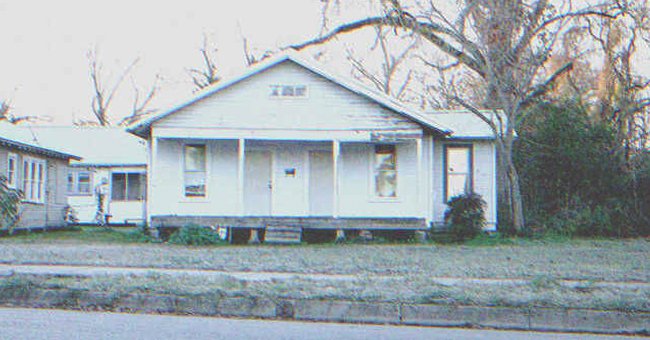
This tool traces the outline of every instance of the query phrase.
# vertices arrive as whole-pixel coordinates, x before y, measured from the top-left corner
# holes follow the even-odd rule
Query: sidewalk
[[[327,274],[323,273],[315,274],[283,272],[220,271],[216,270],[188,269],[160,268],[126,267],[86,266],[62,265],[33,265],[11,264],[0,264],[0,276],[9,276],[13,274],[78,276],[113,275],[137,275],[142,276],[154,273],[158,274],[176,276],[187,276],[210,277],[228,276],[245,281],[261,281],[298,279],[317,280],[354,281],[363,278],[362,276],[346,274]],[[430,277],[431,281],[437,284],[447,286],[495,285],[502,286],[512,286],[529,285],[532,279],[474,278],[450,277]],[[603,288],[650,289],[650,283],[640,282],[623,282],[576,280],[558,280],[557,284],[569,288],[584,287]],[[372,277],[378,279],[390,279],[395,277],[382,275]]]

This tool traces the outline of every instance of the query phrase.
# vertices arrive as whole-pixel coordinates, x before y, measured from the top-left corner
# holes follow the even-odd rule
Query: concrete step
[[[297,226],[268,225],[265,231],[264,241],[265,243],[284,244],[298,244],[301,242],[302,232],[302,228]]]

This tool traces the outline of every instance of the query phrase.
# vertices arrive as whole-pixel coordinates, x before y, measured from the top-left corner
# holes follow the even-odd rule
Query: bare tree
[[[549,90],[556,79],[573,67],[570,62],[554,70],[548,75],[542,77],[542,72],[559,36],[568,24],[579,18],[594,16],[614,17],[620,14],[620,5],[609,2],[577,8],[568,0],[551,2],[546,0],[461,0],[457,2],[458,10],[455,17],[445,8],[441,8],[432,1],[411,7],[403,6],[401,0],[380,0],[384,6],[381,14],[341,24],[322,36],[291,47],[298,49],[327,42],[340,35],[368,27],[391,27],[395,30],[404,30],[420,36],[437,50],[445,54],[453,61],[482,79],[486,87],[486,96],[481,103],[468,102],[461,94],[451,94],[451,99],[477,116],[493,129],[499,156],[498,168],[500,175],[500,200],[505,210],[505,221],[517,231],[525,225],[518,173],[513,160],[513,146],[517,125],[530,111],[524,109]],[[492,111],[488,114],[479,108],[487,108]]]
[[[80,120],[75,122],[76,125],[90,125],[109,126],[112,124],[111,120],[110,109],[116,94],[125,80],[131,73],[139,61],[139,58],[134,59],[119,75],[111,84],[103,78],[103,68],[98,59],[96,50],[92,50],[87,53],[87,57],[89,61],[89,69],[93,90],[93,96],[91,105],[96,121],[92,121]],[[157,75],[152,86],[143,98],[141,98],[140,91],[131,76],[131,81],[133,86],[134,98],[131,111],[126,117],[119,121],[119,125],[127,125],[154,111],[149,106],[158,89],[158,82],[161,76]]]
[[[245,61],[247,66],[251,66],[258,63],[263,60],[264,60],[268,58],[272,55],[271,51],[267,50],[260,56],[256,56],[252,51],[251,53],[250,47],[248,42],[248,38],[242,37],[243,50]]]
[[[156,75],[156,77],[153,84],[145,96],[141,100],[140,94],[140,90],[135,83],[133,77],[131,80],[134,93],[134,96],[131,113],[120,121],[119,125],[123,126],[127,126],[135,123],[139,121],[144,117],[148,115],[157,111],[157,110],[149,107],[151,102],[155,96],[157,91],[159,88],[158,84],[161,78],[160,75]]]
[[[4,101],[0,101],[0,121],[6,121],[12,124],[18,124],[24,122],[29,122],[37,120],[38,118],[37,116],[27,115],[20,116],[16,116],[10,112],[12,109],[11,102],[7,100],[2,100]]]
[[[93,88],[93,96],[91,106],[96,119],[100,126],[107,126],[111,125],[108,113],[108,111],[116,93],[126,77],[132,70],[140,59],[136,59],[132,62],[126,68],[112,85],[113,86],[105,84],[102,75],[102,65],[98,62],[96,50],[90,50],[87,54],[88,61],[89,59],[90,76]]]
[[[189,70],[189,73],[195,86],[195,92],[209,86],[219,81],[218,70],[215,59],[215,55],[218,50],[214,47],[211,46],[206,35],[204,33],[202,46],[199,50],[203,63],[202,68],[194,68]]]
[[[389,45],[388,38],[391,30],[380,27],[375,27],[376,34],[375,41],[370,50],[373,51],[378,49],[381,55],[382,61],[380,72],[375,72],[369,68],[363,59],[355,56],[353,50],[347,48],[347,58],[353,67],[353,74],[359,79],[363,81],[368,81],[380,91],[397,99],[403,99],[407,89],[413,79],[414,73],[414,69],[409,69],[403,79],[398,79],[398,70],[409,57],[409,53],[413,51],[416,47],[419,39],[413,38],[409,44],[398,52],[394,52]]]

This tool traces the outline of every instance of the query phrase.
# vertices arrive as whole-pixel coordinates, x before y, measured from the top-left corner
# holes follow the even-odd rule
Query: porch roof
[[[196,95],[180,104],[142,121],[126,130],[143,138],[149,138],[152,124],[184,108],[215,94],[263,71],[287,61],[293,62],[357,94],[367,98],[386,108],[411,120],[426,128],[443,135],[451,134],[452,130],[439,123],[435,117],[429,117],[425,114],[415,109],[406,107],[395,100],[384,94],[369,88],[355,80],[327,71],[315,62],[302,57],[294,50],[287,50],[280,54],[270,58],[250,67],[246,72],[231,78],[222,80],[200,91]]]

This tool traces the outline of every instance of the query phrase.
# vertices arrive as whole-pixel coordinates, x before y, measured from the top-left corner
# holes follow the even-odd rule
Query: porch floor
[[[256,228],[265,228],[270,225],[276,225],[297,226],[307,229],[356,229],[379,230],[426,230],[428,228],[425,218],[370,218],[348,217],[302,217],[280,216],[260,216],[252,217],[230,216],[185,216],[169,215],[167,216],[152,216],[152,227],[157,228],[168,228],[181,227],[190,224],[194,224],[202,226],[222,226],[226,227],[251,229]]]

